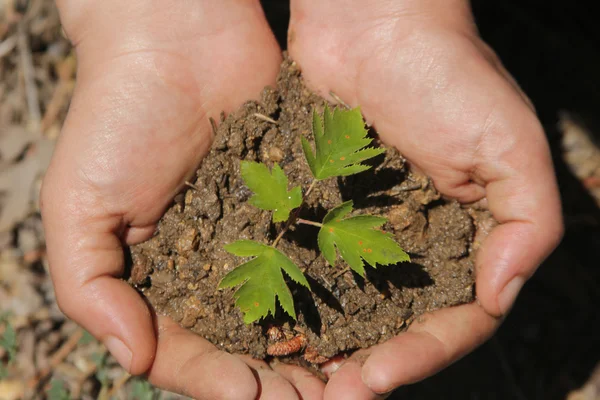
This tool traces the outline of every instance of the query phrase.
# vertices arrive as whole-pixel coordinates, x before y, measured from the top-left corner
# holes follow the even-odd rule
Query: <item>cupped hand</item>
[[[397,147],[411,162],[431,177],[440,192],[468,204],[483,199],[499,223],[485,240],[476,258],[476,303],[436,312],[425,317],[424,322],[413,324],[407,332],[328,368],[335,370],[325,390],[325,399],[368,399],[429,376],[463,356],[491,336],[511,307],[521,287],[560,240],[563,230],[559,197],[547,142],[532,106],[489,48],[479,38],[466,0],[397,1],[373,0],[327,1],[293,0],[289,40],[290,53],[300,66],[309,85],[324,95],[332,91],[352,105],[358,105],[386,142]]]
[[[211,136],[209,117],[217,117],[222,110],[232,110],[249,98],[257,96],[265,85],[273,83],[279,66],[280,51],[265,21],[258,1],[222,0],[218,2],[62,0],[58,2],[65,31],[76,47],[79,64],[76,90],[57,148],[43,185],[42,206],[51,274],[60,308],[106,345],[123,367],[133,374],[147,373],[150,381],[164,388],[197,398],[216,399],[276,399],[321,398],[324,384],[300,367],[280,366],[270,368],[262,362],[221,352],[208,342],[181,328],[167,317],[156,317],[135,290],[119,279],[124,267],[123,245],[135,244],[150,237],[161,214],[209,148]]]

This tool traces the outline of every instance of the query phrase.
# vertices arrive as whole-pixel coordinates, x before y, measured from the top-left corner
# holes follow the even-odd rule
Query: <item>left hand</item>
[[[345,362],[327,366],[336,370],[325,389],[325,399],[372,399],[401,386],[422,380],[449,365],[471,351],[491,336],[513,304],[521,287],[559,242],[563,231],[560,202],[547,141],[531,104],[490,49],[478,36],[467,0],[396,1],[374,0],[325,1],[293,0],[289,40],[290,56],[298,62],[309,85],[325,96],[331,90],[352,105],[359,105],[368,121],[374,124],[384,141],[397,147],[409,160],[432,178],[437,190],[466,204],[485,199],[498,224],[484,242],[476,258],[477,303],[441,310],[427,316],[423,323],[414,323],[407,332],[371,349],[357,352]]]
[[[101,0],[61,0],[57,2],[65,31],[76,47],[78,61],[77,86],[61,136],[43,184],[42,209],[50,269],[58,305],[64,313],[105,344],[110,352],[130,374],[145,374],[153,385],[199,399],[231,399],[235,400],[321,398],[325,384],[300,367],[280,364],[270,368],[264,361],[228,354],[164,316],[157,316],[139,294],[121,278],[125,266],[124,246],[138,243],[152,236],[157,222],[187,177],[193,173],[210,146],[211,128],[207,118],[235,108],[244,101],[258,94],[265,85],[274,83],[281,59],[281,53],[267,24],[258,0],[181,1],[175,0]]]

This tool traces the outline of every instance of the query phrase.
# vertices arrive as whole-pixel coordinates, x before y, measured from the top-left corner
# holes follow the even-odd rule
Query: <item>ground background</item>
[[[589,380],[600,357],[600,343],[598,310],[600,300],[600,216],[599,201],[600,163],[592,141],[587,141],[586,134],[600,142],[600,31],[596,27],[599,14],[593,14],[586,1],[534,0],[487,1],[473,0],[474,9],[482,35],[499,54],[504,63],[534,102],[551,143],[564,204],[564,214],[567,228],[565,240],[525,287],[513,311],[495,337],[475,352],[433,378],[399,390],[392,398],[447,399],[600,399],[600,377]],[[45,272],[44,241],[36,205],[40,174],[44,171],[73,89],[75,61],[67,42],[61,35],[59,22],[51,0],[0,0],[0,313],[10,311],[9,322],[17,331],[17,362],[8,367],[8,376],[0,380],[0,399],[21,398],[43,398],[47,389],[64,387],[76,399],[135,398],[145,399],[160,395],[139,380],[130,378],[107,357],[103,348],[62,316],[53,301],[52,289]],[[264,0],[268,16],[284,44],[288,9],[282,0]],[[0,323],[0,338],[7,333],[5,323]],[[0,347],[0,358],[7,359],[6,351]],[[566,138],[569,152],[562,150]],[[28,4],[29,9],[24,19],[22,13]]]

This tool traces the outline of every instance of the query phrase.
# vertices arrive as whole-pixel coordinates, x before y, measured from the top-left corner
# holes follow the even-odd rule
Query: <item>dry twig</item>
[[[346,103],[336,94],[332,91],[329,92],[329,93],[332,98],[339,104],[346,108],[347,109],[351,109],[351,107]]]
[[[331,277],[334,279],[336,279],[340,276],[344,274],[350,270],[350,268],[351,267],[347,266],[345,268],[339,271]]]
[[[48,365],[40,371],[39,371],[37,375],[29,381],[28,386],[32,388],[36,387],[40,382],[42,380],[46,378],[58,364],[59,364],[75,349],[78,344],[84,333],[83,329],[79,328],[74,332],[70,336],[56,352],[52,356],[49,361]]]
[[[73,86],[72,77],[75,71],[76,63],[72,57],[69,57],[58,65],[58,73],[59,79],[50,100],[46,106],[46,110],[40,125],[41,132],[44,133],[55,123],[61,111],[70,98],[72,86]]]
[[[188,181],[185,181],[185,185],[197,191],[200,191],[200,188],[196,185]]]
[[[213,138],[216,137],[217,133],[217,125],[215,121],[212,117],[209,117],[209,121],[211,125],[213,136]]]
[[[4,41],[0,42],[0,59],[9,54],[10,54],[15,47],[17,43],[17,37],[13,35],[4,40]]]
[[[29,46],[25,25],[21,22],[18,26],[17,35],[17,46],[19,50],[21,61],[21,66],[23,74],[30,121],[35,125],[34,127],[36,131],[39,129],[41,122],[41,115],[38,92],[35,82],[35,72],[31,52]]]
[[[257,118],[262,120],[268,122],[275,124],[278,124],[278,122],[271,118],[262,114],[258,113],[254,113],[253,115]]]
[[[111,388],[108,392],[108,398],[113,398],[122,387],[128,382],[132,375],[128,373],[124,373],[124,375],[116,381],[113,384]]]

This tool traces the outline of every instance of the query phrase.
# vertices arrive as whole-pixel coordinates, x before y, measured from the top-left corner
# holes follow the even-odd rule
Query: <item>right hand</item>
[[[356,352],[351,357],[325,366],[329,372],[334,371],[325,391],[325,399],[373,399],[398,387],[420,381],[446,367],[471,351],[492,335],[510,309],[522,286],[560,241],[563,231],[559,194],[547,141],[532,106],[490,48],[478,36],[468,0],[331,0],[318,2],[311,0],[293,0],[289,50],[311,87],[325,95],[331,90],[352,105],[360,105],[362,111],[387,144],[395,146],[415,166],[429,176],[442,194],[465,203],[480,201],[487,206],[499,223],[484,240],[475,261],[477,303],[443,309],[423,316],[404,332],[384,343]]]
[[[66,33],[75,45],[79,62],[76,88],[71,107],[43,186],[42,208],[50,268],[59,306],[64,312],[104,343],[123,367],[133,374],[147,373],[151,382],[160,387],[196,398],[221,399],[275,399],[321,398],[324,386],[321,381],[300,367],[281,365],[271,368],[263,362],[222,352],[205,340],[185,330],[166,317],[156,317],[136,291],[120,279],[124,264],[123,246],[138,243],[151,236],[160,217],[187,177],[192,174],[210,145],[211,129],[208,118],[233,109],[249,98],[255,97],[265,85],[273,83],[281,60],[280,51],[266,22],[258,1],[238,0],[203,1],[133,0],[128,1],[58,0],[58,4]]]

